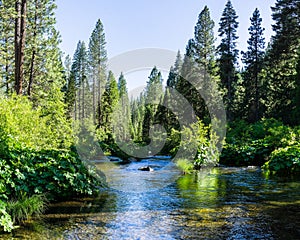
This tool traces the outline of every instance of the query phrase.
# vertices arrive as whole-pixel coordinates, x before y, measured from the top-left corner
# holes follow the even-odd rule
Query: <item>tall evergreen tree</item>
[[[154,124],[155,120],[155,116],[157,113],[158,106],[160,103],[162,99],[163,95],[163,88],[162,84],[163,80],[161,74],[156,67],[154,67],[151,72],[147,84],[145,91],[145,112],[143,124],[143,141],[148,142],[149,142],[149,132],[152,125]]]
[[[73,61],[71,69],[70,78],[68,82],[67,95],[67,100],[69,108],[69,113],[74,103],[75,110],[74,108],[74,115],[75,119],[82,119],[89,116],[86,111],[87,109],[87,98],[88,92],[86,91],[88,82],[87,79],[87,55],[86,48],[84,42],[79,41],[73,57]]]
[[[111,138],[112,128],[112,119],[113,115],[112,114],[116,109],[117,104],[119,100],[119,98],[118,85],[112,72],[110,71],[109,70],[108,79],[103,96],[101,100],[101,115],[102,119],[101,120],[101,124],[100,128],[102,128],[106,134],[107,133]]]
[[[213,20],[211,18],[209,9],[206,5],[199,15],[197,23],[195,27],[194,36],[193,46],[194,48],[194,57],[196,62],[204,67],[205,72],[211,73],[212,72],[214,67],[215,67],[215,47],[214,45],[215,39],[213,30],[215,25]]]
[[[1,51],[0,58],[0,89],[4,88],[6,93],[8,94],[14,91],[14,64],[15,64],[13,56],[14,54],[14,27],[12,23],[14,19],[15,11],[14,0],[9,0],[1,2],[0,7],[0,53]]]
[[[248,121],[253,122],[258,121],[261,116],[259,103],[261,94],[260,91],[260,82],[259,75],[263,67],[263,62],[265,43],[265,39],[263,36],[264,29],[261,25],[262,21],[259,10],[256,8],[251,19],[251,25],[248,30],[249,30],[250,37],[248,41],[248,51],[242,53],[243,57],[242,60],[245,65],[244,80],[244,84],[246,94],[244,101],[244,107],[247,108],[247,115]]]
[[[143,126],[145,111],[145,97],[143,93],[141,93],[139,97],[136,99],[131,99],[131,108],[132,118],[133,136],[134,140],[138,142],[142,142],[143,136]]]
[[[293,106],[294,104],[293,119],[293,124],[298,125],[300,124],[300,48],[299,46],[298,53],[298,59],[296,69],[295,84],[296,84],[294,100]]]
[[[176,57],[176,59],[173,67],[172,65],[169,72],[169,75],[167,81],[167,86],[173,88],[175,88],[180,74],[182,63],[182,59],[180,51],[178,51]]]
[[[118,81],[119,100],[118,98],[118,102],[119,101],[114,112],[113,116],[113,126],[114,130],[113,133],[114,133],[117,140],[126,141],[130,140],[133,135],[132,128],[131,113],[131,109],[128,95],[127,86],[126,80],[122,72],[121,74]]]
[[[105,46],[106,46],[105,35],[103,25],[100,19],[97,22],[95,27],[91,35],[89,42],[89,59],[90,73],[90,77],[92,84],[93,101],[92,99],[93,106],[93,110],[94,114],[93,116],[94,120],[99,127],[101,124],[101,118],[100,114],[101,106],[101,98],[105,88],[106,82],[107,54]]]
[[[236,40],[238,39],[237,32],[238,25],[236,12],[234,9],[230,0],[227,1],[227,2],[220,21],[219,35],[222,39],[220,45],[218,46],[219,60],[219,69],[221,82],[222,86],[226,91],[226,96],[224,100],[227,108],[227,118],[231,121],[233,118],[234,110],[233,103],[235,92],[235,85],[237,81],[236,66],[238,58],[238,51],[236,48]]]
[[[300,0],[277,0],[275,6],[271,8],[273,12],[272,16],[275,23],[273,27],[275,34],[272,38],[271,45],[266,57],[265,62],[266,62],[264,87],[267,89],[267,93],[264,99],[267,117],[275,117],[287,123],[294,123],[291,118],[292,114],[291,113],[295,111],[295,89],[297,86],[295,82],[295,77],[297,73],[297,62],[299,53],[298,51],[300,44],[300,25],[299,21],[300,17]]]

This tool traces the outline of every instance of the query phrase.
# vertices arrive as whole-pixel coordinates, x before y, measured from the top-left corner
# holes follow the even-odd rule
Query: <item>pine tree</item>
[[[145,111],[145,97],[143,93],[143,91],[137,99],[131,99],[131,108],[133,132],[133,137],[136,142],[142,142],[143,136],[143,126]]]
[[[198,93],[194,92],[194,99],[199,102],[194,104],[196,113],[200,118],[206,122],[209,122],[208,118],[210,118],[208,110],[207,105],[211,104],[213,91],[212,87],[217,80],[218,80],[217,75],[216,61],[215,58],[216,52],[214,44],[215,40],[213,29],[214,27],[214,22],[210,16],[210,11],[206,5],[199,15],[197,25],[196,23],[193,42],[193,58],[196,62],[196,66],[194,70],[195,74],[204,75],[198,79],[194,84],[198,91]],[[199,89],[201,91],[200,98],[199,95]]]
[[[245,88],[246,95],[244,101],[244,107],[247,108],[247,117],[249,122],[255,122],[259,120],[261,116],[259,103],[261,94],[260,91],[260,82],[259,75],[263,67],[263,62],[265,43],[265,39],[263,36],[264,29],[261,25],[262,21],[259,10],[256,8],[251,19],[251,25],[248,30],[249,30],[250,37],[248,41],[248,51],[242,53],[243,57],[242,60],[245,65],[244,80],[243,84]]]
[[[182,64],[182,59],[180,51],[178,51],[176,57],[176,59],[173,67],[172,65],[169,72],[169,75],[167,81],[167,86],[173,88],[175,88],[178,80],[179,78],[180,73]]]
[[[132,128],[131,113],[131,109],[128,95],[127,86],[126,80],[122,72],[121,74],[118,81],[118,86],[119,96],[118,103],[114,112],[112,122],[113,120],[113,129],[114,129],[113,133],[114,133],[117,140],[122,141],[129,141],[133,135]]]
[[[73,57],[73,61],[71,69],[70,78],[68,82],[67,93],[67,99],[69,112],[70,112],[73,104],[75,108],[74,113],[75,120],[82,119],[89,116],[85,111],[87,106],[86,105],[86,96],[88,93],[86,89],[88,83],[87,78],[87,55],[86,48],[84,42],[79,41]]]
[[[149,138],[149,132],[152,125],[154,124],[155,120],[155,115],[157,114],[158,106],[160,103],[162,99],[163,95],[163,89],[162,84],[163,80],[161,74],[156,67],[154,67],[151,72],[147,84],[145,91],[145,113],[143,121],[143,129],[142,133],[143,137],[143,141],[148,143],[150,139]]]
[[[113,113],[116,109],[117,104],[119,99],[118,85],[112,72],[110,71],[109,70],[108,79],[103,96],[101,100],[101,118],[102,116],[100,128],[102,128],[106,134],[108,134],[111,141],[112,133],[112,121]]]
[[[298,59],[296,69],[297,75],[296,73],[295,80],[296,86],[295,90],[295,94],[293,103],[294,107],[293,112],[293,118],[292,123],[295,125],[299,125],[300,123],[300,48],[299,46],[298,53]]]
[[[14,65],[15,63],[12,57],[14,54],[14,27],[11,23],[14,19],[15,9],[13,0],[8,0],[0,4],[0,53],[1,51],[0,58],[0,89],[5,88],[5,93],[8,94],[14,91]]]
[[[206,5],[199,15],[197,24],[195,26],[193,46],[194,48],[193,53],[194,51],[194,57],[196,62],[204,67],[204,71],[208,73],[212,73],[215,66],[215,49],[214,45],[215,39],[213,30],[215,25],[213,20],[211,18],[209,9]]]
[[[264,87],[267,91],[264,99],[266,111],[266,117],[272,117],[280,119],[286,123],[290,123],[294,122],[291,118],[295,108],[295,87],[296,89],[295,77],[297,73],[297,62],[299,53],[298,51],[300,44],[300,26],[299,22],[300,16],[300,0],[278,0],[272,9],[273,13],[272,16],[275,23],[273,27],[275,34],[272,38],[271,46],[265,58],[266,66],[264,70],[265,76]]]
[[[238,56],[238,51],[236,48],[236,40],[239,38],[236,34],[238,26],[236,11],[234,9],[230,0],[227,1],[227,2],[220,21],[219,35],[222,39],[220,44],[218,47],[218,52],[220,56],[218,60],[219,64],[219,70],[222,87],[226,92],[226,96],[224,100],[227,108],[227,116],[228,120],[233,120],[234,110],[233,103],[235,92],[235,84],[237,80],[235,65],[237,64]]]
[[[107,53],[105,47],[106,43],[105,39],[105,35],[103,25],[100,19],[97,22],[95,27],[91,35],[89,42],[89,59],[90,73],[90,77],[92,84],[93,101],[92,99],[94,112],[93,116],[94,120],[99,127],[101,124],[101,117],[100,113],[101,107],[101,98],[105,88],[106,83]],[[96,120],[97,117],[97,122]]]

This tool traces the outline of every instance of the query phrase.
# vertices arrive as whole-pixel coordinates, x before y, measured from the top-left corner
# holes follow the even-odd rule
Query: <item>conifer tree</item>
[[[106,134],[108,134],[111,138],[112,130],[112,119],[113,115],[112,114],[116,109],[117,104],[119,99],[118,85],[112,72],[110,71],[109,70],[108,78],[103,96],[101,99],[101,115],[102,119],[101,120],[101,124],[100,128],[102,128]]]
[[[128,95],[127,86],[126,80],[122,72],[121,74],[118,81],[118,85],[119,97],[117,106],[112,117],[113,127],[114,131],[112,132],[114,133],[117,140],[122,141],[129,141],[133,135],[132,128],[131,113],[131,109]]]
[[[67,95],[67,100],[69,108],[69,113],[74,103],[75,110],[74,108],[74,115],[75,119],[82,119],[88,116],[86,113],[87,108],[86,104],[87,102],[86,95],[89,93],[86,91],[88,82],[87,79],[87,55],[86,48],[84,42],[79,41],[73,57],[73,61],[71,69],[70,78],[68,82]]]
[[[218,46],[219,60],[218,58],[219,66],[219,70],[221,83],[226,92],[226,96],[224,100],[227,108],[227,116],[228,120],[233,120],[234,109],[233,104],[234,97],[235,93],[235,85],[237,81],[236,66],[238,58],[238,51],[236,48],[236,40],[238,39],[237,32],[238,25],[236,12],[234,9],[230,0],[227,1],[227,2],[220,21],[219,35],[222,39],[220,45]]]
[[[299,52],[298,50],[300,45],[300,26],[299,22],[300,16],[300,0],[277,0],[274,7],[271,8],[273,12],[272,16],[275,23],[273,27],[275,34],[272,38],[271,45],[269,51],[267,52],[265,60],[266,66],[264,70],[265,74],[264,87],[267,91],[264,100],[266,111],[266,117],[272,117],[280,119],[286,123],[294,123],[291,117],[295,107],[295,87],[296,89],[295,77],[297,73],[297,64]]]
[[[12,23],[14,19],[15,9],[14,0],[9,0],[5,1],[2,1],[0,5],[0,53],[1,51],[0,58],[0,88],[4,88],[6,95],[14,91],[14,68],[15,64],[13,56],[14,56],[14,27]]]
[[[167,86],[173,88],[175,88],[180,74],[182,63],[182,59],[180,51],[178,51],[176,57],[176,59],[173,67],[172,65],[169,72],[169,75],[167,81]]]
[[[193,46],[194,48],[193,53],[194,51],[194,57],[196,62],[204,67],[204,71],[208,73],[212,73],[213,69],[215,66],[215,48],[214,44],[215,40],[213,29],[214,29],[214,22],[211,18],[209,9],[206,5],[199,15],[197,24],[195,26]]]
[[[260,109],[260,95],[261,97],[260,88],[260,81],[259,76],[261,71],[263,67],[263,62],[265,43],[265,39],[263,36],[264,29],[261,25],[262,21],[259,10],[256,8],[251,19],[251,25],[248,30],[249,30],[250,37],[248,41],[248,51],[242,53],[243,56],[242,60],[245,65],[245,72],[243,73],[244,79],[243,84],[246,92],[244,102],[244,108],[247,108],[247,115],[248,121],[253,122],[258,121],[261,116]]]
[[[101,107],[101,101],[102,95],[104,91],[106,83],[107,53],[105,46],[106,46],[105,35],[103,25],[100,19],[97,22],[95,27],[90,37],[89,44],[89,49],[88,51],[89,55],[90,79],[92,83],[92,98],[93,112],[94,112],[93,116],[94,120],[99,127],[101,124],[101,117],[100,113]]]
[[[154,67],[151,72],[147,84],[145,91],[145,113],[143,121],[143,134],[142,132],[144,142],[149,142],[149,132],[151,127],[154,123],[155,119],[155,115],[157,114],[158,106],[160,103],[162,99],[163,95],[163,89],[162,84],[163,80],[161,74],[156,67]]]

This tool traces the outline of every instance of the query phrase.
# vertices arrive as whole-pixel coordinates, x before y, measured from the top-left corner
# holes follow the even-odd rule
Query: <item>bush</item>
[[[270,155],[275,149],[282,148],[295,144],[299,139],[300,134],[299,130],[291,128],[274,119],[265,119],[253,124],[249,124],[244,121],[232,122],[228,128],[228,133],[226,139],[226,144],[223,149],[221,156],[220,163],[227,165],[242,166],[257,165],[262,166],[269,159]]]
[[[19,199],[19,193],[25,193],[29,196],[46,193],[50,199],[58,199],[67,198],[80,195],[94,195],[98,190],[94,187],[101,185],[100,180],[95,179],[96,173],[88,170],[81,161],[76,154],[69,151],[43,150],[44,151],[35,152],[24,149],[20,150],[11,151],[9,155],[0,159],[0,185],[1,199],[5,200],[14,198]]]
[[[176,162],[176,166],[185,174],[190,174],[194,168],[194,164],[190,161],[186,159],[178,159]]]
[[[300,146],[298,145],[296,146],[291,146],[283,148],[280,148],[272,152],[269,161],[265,163],[263,167],[266,172],[270,174],[275,174],[284,175],[300,173]]]
[[[0,227],[2,227],[5,233],[6,232],[11,232],[14,228],[12,219],[10,215],[8,214],[6,209],[7,205],[6,203],[0,200]]]
[[[17,148],[28,148],[36,150],[49,149],[69,149],[73,142],[74,137],[73,137],[72,132],[71,123],[67,121],[64,115],[58,114],[54,115],[45,115],[41,108],[33,108],[32,103],[25,97],[14,97],[8,98],[0,97],[0,148],[1,152]]]

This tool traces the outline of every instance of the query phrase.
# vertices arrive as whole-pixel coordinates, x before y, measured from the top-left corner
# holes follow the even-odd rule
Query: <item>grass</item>
[[[7,211],[11,217],[13,222],[19,224],[29,219],[33,216],[37,216],[38,217],[43,213],[46,208],[47,204],[47,200],[45,196],[43,195],[34,195],[30,197],[22,197],[21,199],[14,201],[9,201],[7,204]]]

